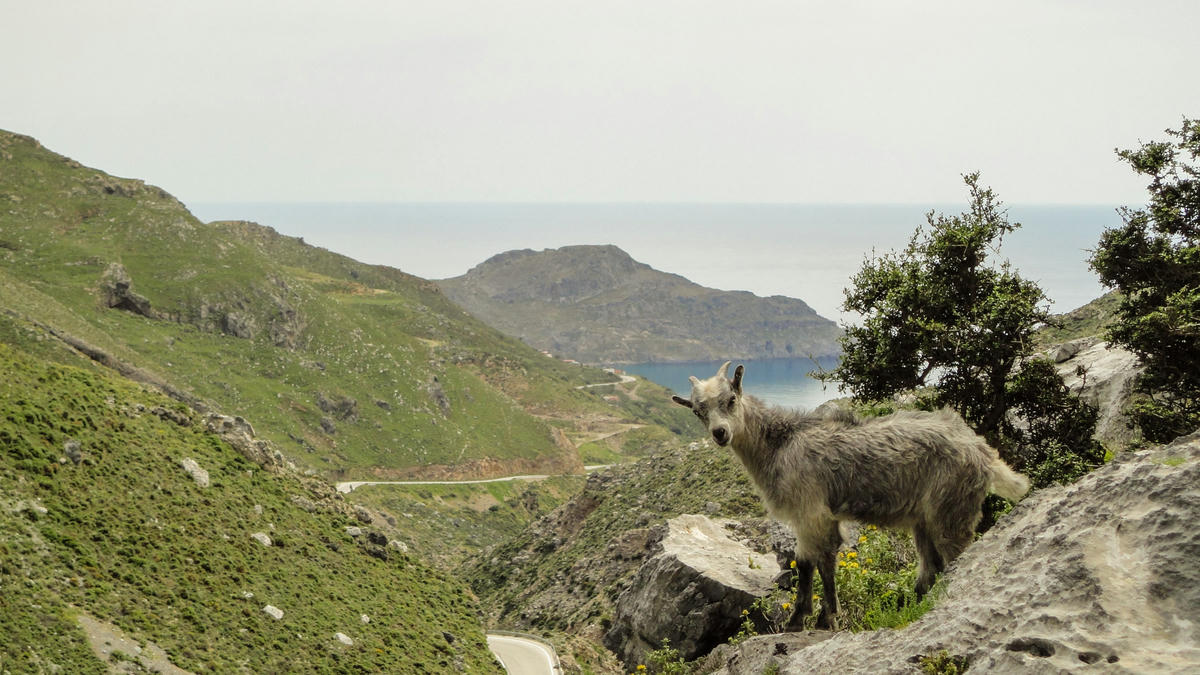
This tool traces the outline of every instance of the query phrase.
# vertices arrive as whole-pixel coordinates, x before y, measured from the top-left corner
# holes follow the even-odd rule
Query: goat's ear
[[[736,367],[731,384],[731,387],[734,392],[740,395],[742,392],[741,383],[744,372],[744,366],[740,364]]]
[[[688,408],[693,408],[692,402],[677,395],[673,395],[671,400],[678,404]]]

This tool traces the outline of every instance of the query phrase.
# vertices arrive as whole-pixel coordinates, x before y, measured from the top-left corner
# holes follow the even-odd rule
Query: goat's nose
[[[725,445],[728,441],[728,430],[722,427],[719,427],[713,430],[712,434],[714,438],[719,445]]]

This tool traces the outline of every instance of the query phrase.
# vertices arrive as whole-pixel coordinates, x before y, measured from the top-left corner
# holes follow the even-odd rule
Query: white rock
[[[271,605],[267,605],[263,607],[263,611],[277,620],[282,619],[284,611]]]
[[[370,622],[370,618],[367,614],[362,614],[361,616],[360,614],[360,619],[363,624],[367,624]]]
[[[334,637],[340,642],[345,645],[352,646],[354,642],[352,638],[343,633],[337,632]]]
[[[263,545],[268,547],[272,545],[272,541],[270,537],[265,533],[261,532],[256,532],[252,534],[251,533],[251,537],[259,542]]]
[[[362,531],[359,527],[353,526],[347,526],[345,529],[346,534],[352,537],[358,537],[362,535]]]
[[[194,460],[190,458],[181,459],[179,464],[193,479],[198,486],[202,488],[207,488],[210,484],[208,472],[204,469]]]

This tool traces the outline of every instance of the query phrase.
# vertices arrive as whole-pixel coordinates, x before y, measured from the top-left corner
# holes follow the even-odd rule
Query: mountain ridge
[[[704,287],[676,274],[660,271],[634,259],[619,247],[611,245],[577,245],[539,251],[524,249],[496,254],[457,277],[436,281],[448,297],[487,323],[542,350],[590,363],[681,362],[734,358],[751,359],[836,355],[839,328],[799,299],[779,296],[760,297],[748,291],[726,291]]]

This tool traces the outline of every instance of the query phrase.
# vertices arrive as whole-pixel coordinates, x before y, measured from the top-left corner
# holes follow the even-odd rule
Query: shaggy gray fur
[[[739,364],[732,379],[726,379],[727,361],[714,377],[701,381],[693,376],[691,398],[672,397],[675,402],[692,409],[720,446],[730,445],[746,468],[772,516],[791,526],[797,538],[796,557],[800,580],[797,606],[787,629],[799,630],[812,610],[812,574],[815,567],[826,590],[816,626],[834,629],[838,606],[834,584],[835,555],[842,542],[839,521],[847,520],[912,530],[921,561],[915,589],[919,597],[929,590],[936,574],[944,570],[971,541],[988,491],[1015,501],[1028,490],[1028,480],[999,460],[998,453],[949,409],[937,412],[903,411],[884,417],[865,419],[841,409],[801,412],[767,405],[755,397],[743,395],[741,383],[745,368]]]

